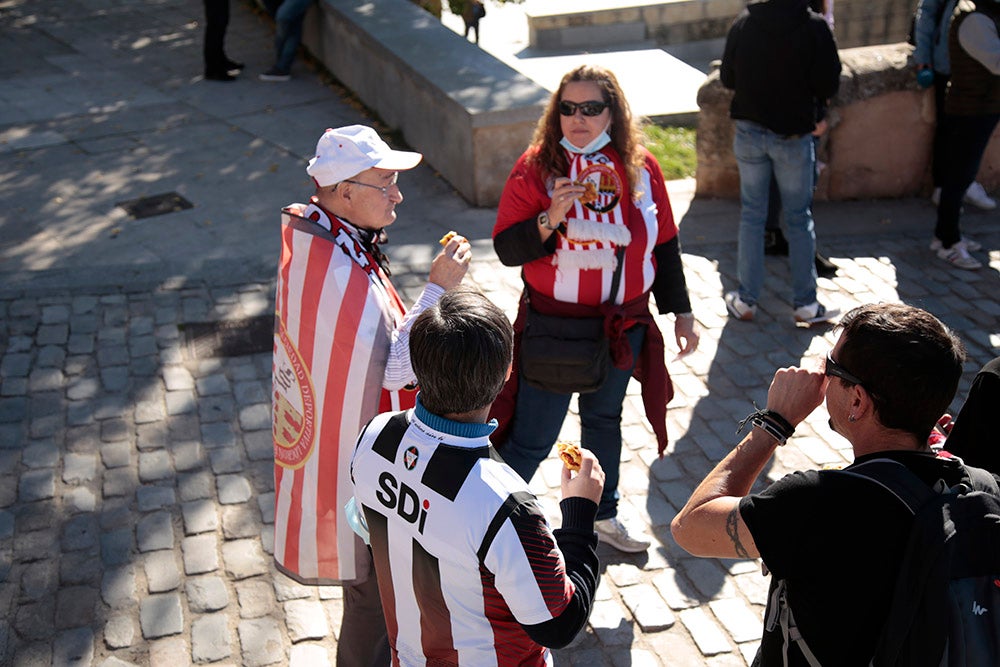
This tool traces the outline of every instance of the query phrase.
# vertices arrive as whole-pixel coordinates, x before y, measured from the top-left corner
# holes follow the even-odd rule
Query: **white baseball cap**
[[[416,166],[422,158],[422,153],[394,150],[380,138],[373,128],[361,125],[352,125],[334,129],[327,129],[318,141],[315,156],[309,162],[307,172],[314,180],[319,187],[327,187],[339,183],[373,167],[397,171],[410,169]]]

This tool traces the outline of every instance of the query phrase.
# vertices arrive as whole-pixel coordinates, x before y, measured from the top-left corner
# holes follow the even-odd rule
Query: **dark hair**
[[[513,344],[513,331],[507,315],[481,293],[470,289],[458,289],[447,292],[437,304],[419,315],[412,326],[409,341],[411,363],[420,387],[420,398],[424,408],[435,414],[464,413],[490,406],[503,387],[512,360]]]
[[[566,175],[569,167],[564,150],[560,145],[562,134],[558,105],[567,84],[573,82],[592,82],[601,89],[603,101],[610,106],[611,126],[608,131],[612,145],[621,157],[629,182],[630,192],[635,196],[641,183],[640,175],[645,163],[645,155],[640,149],[643,135],[639,126],[635,123],[628,103],[614,74],[608,69],[594,65],[582,65],[564,75],[557,90],[552,95],[542,116],[537,125],[531,145],[539,150],[530,158],[545,172],[561,176]]]
[[[928,312],[909,305],[880,303],[857,307],[844,316],[838,326],[843,329],[843,341],[836,360],[862,381],[862,385],[872,397],[876,414],[882,426],[913,434],[921,443],[925,442],[938,418],[947,410],[956,392],[966,355],[964,346],[958,337],[939,320]],[[847,381],[837,378],[843,383],[850,385]]]

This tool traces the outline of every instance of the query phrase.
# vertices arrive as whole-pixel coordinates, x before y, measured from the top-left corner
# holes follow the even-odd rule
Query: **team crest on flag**
[[[316,411],[315,404],[315,394],[309,372],[296,347],[289,337],[281,315],[276,313],[276,343],[274,353],[272,411],[273,417],[272,422],[275,462],[285,468],[297,469],[303,466],[309,458],[314,448]]]
[[[419,458],[419,452],[415,446],[411,446],[404,451],[404,465],[407,470],[413,470]]]

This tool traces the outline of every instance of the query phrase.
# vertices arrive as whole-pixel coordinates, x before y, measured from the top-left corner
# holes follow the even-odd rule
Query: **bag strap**
[[[838,472],[865,478],[884,488],[909,508],[912,514],[916,514],[921,507],[940,493],[946,493],[951,490],[946,488],[939,492],[929,486],[919,477],[903,464],[896,460],[885,458],[880,458],[860,463]],[[953,489],[959,493],[964,485],[967,490],[981,491],[1000,497],[1000,486],[993,474],[986,470],[963,464],[963,481]]]
[[[620,283],[621,276],[623,269],[625,246],[619,246],[616,251],[616,267],[613,274],[611,286],[609,294],[609,302],[613,305]]]
[[[1000,487],[995,476],[987,470],[980,468],[962,464],[971,483],[971,487],[975,490],[982,491],[1000,497]]]
[[[937,493],[926,484],[914,473],[901,463],[895,460],[887,458],[879,458],[853,465],[849,468],[837,472],[867,479],[880,486],[893,495],[909,509],[912,514],[916,514],[920,507],[933,498]]]
[[[821,664],[807,644],[798,627],[787,599],[787,582],[783,578],[776,582],[773,590],[770,595],[767,618],[764,626],[769,633],[777,626],[780,627],[782,638],[782,665],[786,667],[790,664],[789,651],[792,641],[796,644],[805,660],[810,667],[821,667]]]

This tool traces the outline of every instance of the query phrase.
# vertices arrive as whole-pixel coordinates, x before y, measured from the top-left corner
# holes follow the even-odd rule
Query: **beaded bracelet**
[[[774,411],[766,409],[757,409],[739,423],[736,433],[740,434],[748,422],[754,426],[760,428],[777,441],[780,445],[784,445],[788,439],[794,434],[795,429],[787,420],[778,413]]]

